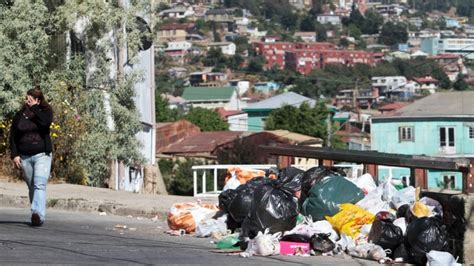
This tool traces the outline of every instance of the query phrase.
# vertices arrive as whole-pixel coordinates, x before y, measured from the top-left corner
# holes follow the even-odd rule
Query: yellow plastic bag
[[[418,218],[431,216],[431,210],[424,204],[418,201],[413,204],[410,209],[412,213],[412,214]]]
[[[366,224],[370,224],[374,222],[375,216],[369,212],[353,204],[346,203],[339,205],[341,211],[332,217],[326,216],[326,220],[330,222],[333,227],[339,234],[343,233],[355,239],[358,235],[362,226]]]

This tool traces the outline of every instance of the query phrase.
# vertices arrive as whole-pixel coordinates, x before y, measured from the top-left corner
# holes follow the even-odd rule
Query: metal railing
[[[262,170],[266,170],[272,167],[277,167],[273,164],[257,164],[255,165],[201,165],[192,167],[193,175],[193,193],[194,197],[216,197],[223,191],[218,187],[219,181],[219,177],[223,177],[225,174],[219,172],[219,170],[226,170],[233,167],[238,167],[242,169]],[[350,169],[348,178],[355,178],[363,174],[363,165],[359,164],[337,164],[333,167],[336,167],[346,169]],[[400,167],[394,167],[380,166],[381,169],[388,169],[389,177],[393,177],[392,170]],[[309,167],[306,165],[291,165],[294,167],[299,168],[306,171]],[[208,182],[208,177],[212,177],[211,181],[212,183],[212,187],[208,192],[207,188]],[[200,181],[201,185],[200,190],[198,185]],[[310,167],[317,166],[318,165],[314,165]]]

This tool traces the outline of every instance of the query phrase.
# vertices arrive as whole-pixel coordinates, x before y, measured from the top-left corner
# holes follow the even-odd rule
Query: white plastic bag
[[[396,188],[392,185],[391,181],[391,177],[390,176],[387,180],[380,185],[382,188],[382,200],[385,201],[390,202],[393,196],[397,192]]]
[[[427,265],[430,266],[459,266],[462,264],[457,263],[457,261],[450,253],[433,250],[432,250],[430,252],[426,254],[427,258]]]
[[[397,209],[401,206],[406,204],[411,205],[416,201],[416,190],[413,186],[409,186],[407,187],[395,192],[392,197],[391,201],[396,208]]]
[[[336,242],[336,247],[341,250],[344,251],[355,248],[355,243],[353,239],[349,236],[348,237],[345,233],[341,234],[340,240]]]
[[[383,188],[384,187],[379,187],[370,192],[360,201],[356,204],[356,205],[370,212],[375,215],[376,214],[381,211],[389,211],[390,207],[388,202],[382,200]]]
[[[359,188],[363,190],[365,194],[366,194],[376,189],[377,187],[377,186],[372,176],[368,173],[367,173],[357,178],[353,181]]]
[[[406,235],[407,224],[405,218],[406,217],[401,217],[394,220],[393,224],[401,228],[404,236],[405,235]]]
[[[195,235],[198,237],[208,237],[214,234],[218,234],[224,237],[227,233],[227,224],[226,226],[227,215],[225,215],[217,219],[206,219],[199,222],[197,226]]]
[[[229,189],[235,189],[241,185],[240,181],[237,178],[237,176],[236,171],[232,171],[231,174],[231,178],[228,180],[223,189],[223,191],[225,191]]]
[[[383,248],[377,245],[370,243],[363,243],[365,244],[360,244],[352,248],[348,248],[348,254],[352,256],[357,257],[371,259],[378,261],[385,260],[387,259],[387,254],[383,249]]]
[[[419,202],[424,204],[429,208],[433,215],[437,215],[441,217],[443,217],[443,210],[442,206],[438,201],[428,197],[422,197]]]
[[[334,230],[332,226],[328,221],[324,220],[313,222],[311,216],[306,216],[301,223],[295,226],[292,230],[284,232],[284,235],[297,234],[306,236],[311,237],[315,234],[323,233],[324,234],[330,234],[329,238],[335,243],[339,238],[338,233]]]
[[[282,233],[276,233],[272,235],[270,234],[267,228],[264,233],[260,232],[257,235],[254,239],[249,240],[248,246],[244,253],[240,255],[244,257],[256,255],[265,256],[280,255],[280,245],[278,240]]]

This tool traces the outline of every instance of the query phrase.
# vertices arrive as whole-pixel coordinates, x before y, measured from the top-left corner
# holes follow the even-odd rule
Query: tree
[[[459,74],[456,80],[453,85],[453,88],[458,91],[463,91],[468,89],[469,87],[468,83],[466,82],[464,78],[466,78],[461,74]]]
[[[167,190],[170,194],[174,195],[193,196],[193,179],[189,177],[193,176],[192,166],[201,165],[205,163],[199,160],[190,158],[183,160],[174,161],[167,159],[160,159],[158,162],[160,170],[162,173],[163,177]],[[208,186],[210,186],[212,182],[207,182]],[[208,187],[208,190],[213,188]],[[208,175],[209,178],[212,175]]]
[[[264,163],[258,161],[258,146],[251,142],[245,139],[239,138],[232,143],[230,148],[224,147],[226,148],[220,148],[217,152],[217,156],[219,164],[251,164]]]
[[[249,73],[259,73],[263,71],[263,67],[264,61],[263,57],[259,56],[258,56],[250,59],[246,71]]]
[[[226,58],[223,54],[221,49],[217,48],[211,48],[207,53],[206,57],[202,60],[203,65],[209,67],[216,67],[223,68],[227,62]]]
[[[243,52],[248,50],[250,45],[249,46],[248,38],[244,36],[237,36],[233,41],[233,42],[236,46],[236,53],[243,53]]]
[[[365,20],[364,16],[363,16],[355,5],[353,5],[352,8],[349,18],[349,22],[350,24],[354,24],[356,26],[360,29],[363,25]]]
[[[327,40],[327,30],[325,25],[318,23],[317,22],[315,26],[316,30],[316,34],[318,43],[319,42],[323,42]]]
[[[401,43],[406,43],[408,39],[408,34],[406,25],[402,23],[394,23],[390,21],[383,25],[379,38],[379,42],[386,45],[391,46]]]
[[[179,114],[177,109],[170,109],[169,107],[169,103],[163,96],[156,92],[155,97],[155,119],[157,123],[160,122],[168,122],[175,121],[179,118]]]
[[[360,30],[361,28],[362,33],[367,34],[378,34],[380,30],[380,28],[383,24],[383,17],[377,12],[371,9],[369,9],[369,10],[365,12],[365,18],[362,24]]]
[[[203,132],[210,131],[215,131],[228,130],[228,124],[223,120],[220,117],[217,113],[211,110],[199,107],[195,107],[190,110],[184,117],[188,121],[198,126]]]
[[[341,38],[339,41],[339,46],[347,48],[345,47],[348,47],[350,45],[349,40],[348,42],[347,38]]]
[[[303,103],[298,107],[288,105],[277,109],[271,112],[266,121],[266,129],[269,130],[284,129],[289,131],[303,134],[327,140],[327,124],[326,122],[329,111],[324,103],[320,102],[316,106],[312,107],[307,103]]]
[[[230,58],[229,57],[228,63],[228,67],[233,70],[240,70],[244,61],[244,59],[241,55],[237,54],[235,54],[235,55]]]
[[[36,84],[40,85],[55,109],[55,131],[53,167],[52,177],[56,178],[61,177],[69,181],[70,176],[82,183],[97,186],[104,186],[109,175],[109,160],[119,160],[129,164],[143,161],[136,136],[141,126],[137,109],[133,101],[135,84],[140,79],[140,75],[132,71],[127,73],[122,72],[115,78],[111,78],[110,47],[127,47],[132,63],[140,45],[140,39],[145,36],[135,29],[137,10],[145,10],[141,4],[132,4],[125,9],[108,1],[38,1],[16,0],[7,5],[5,1],[0,2],[0,70],[2,74],[0,85],[0,101],[2,105],[0,112],[0,120],[8,120],[21,104],[21,99],[27,90]],[[69,57],[66,57],[66,47],[63,41],[68,33],[75,45],[70,49]],[[107,125],[111,119],[114,123],[113,130]],[[77,24],[84,24],[83,30],[77,30]],[[115,35],[113,40],[106,37],[111,33]],[[129,25],[124,32],[121,25]]]
[[[302,31],[309,32],[314,32],[316,29],[313,17],[307,16],[301,20],[300,26],[300,30]]]
[[[282,14],[280,21],[283,27],[288,30],[293,30],[297,27],[298,21],[298,16],[297,14],[292,12],[291,9],[286,12]]]

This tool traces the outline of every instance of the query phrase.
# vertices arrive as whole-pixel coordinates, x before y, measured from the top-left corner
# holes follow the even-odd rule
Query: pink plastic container
[[[283,255],[299,255],[308,254],[310,251],[310,244],[308,243],[289,242],[287,241],[280,241],[280,254]]]

